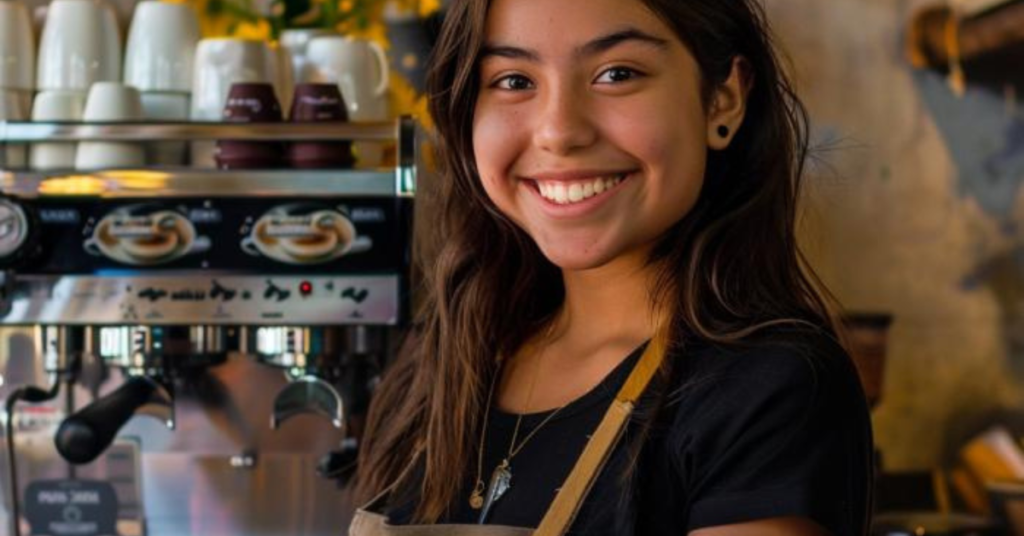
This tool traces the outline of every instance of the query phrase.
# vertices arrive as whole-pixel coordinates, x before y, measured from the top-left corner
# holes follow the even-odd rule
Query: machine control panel
[[[11,311],[0,319],[0,324],[79,324],[102,325],[134,324],[173,325],[278,325],[282,323],[302,325],[333,325],[360,324],[393,325],[399,322],[401,279],[398,275],[336,276],[313,275],[309,276],[224,275],[200,277],[190,274],[176,277],[172,275],[111,277],[99,276],[22,276],[16,282]]]

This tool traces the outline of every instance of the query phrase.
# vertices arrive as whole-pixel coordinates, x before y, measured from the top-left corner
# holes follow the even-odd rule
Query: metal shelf
[[[394,141],[399,139],[402,123],[412,119],[405,118],[392,122],[355,123],[351,122],[299,123],[226,123],[204,122],[177,123],[121,122],[116,123],[48,122],[0,122],[0,142],[15,143],[28,143],[54,141],[116,141],[139,142],[167,141],[238,140],[282,141]]]
[[[0,193],[19,197],[66,196],[90,196],[107,198],[155,196],[165,197],[242,195],[256,197],[265,196],[337,194],[359,196],[389,195],[412,196],[416,189],[417,148],[416,143],[417,125],[413,118],[406,116],[393,121],[369,123],[338,122],[330,123],[268,123],[258,124],[204,123],[70,123],[0,122],[0,145],[54,142],[109,141],[142,143],[177,141],[242,140],[287,142],[302,141],[394,141],[397,145],[397,166],[379,170],[332,169],[322,170],[273,169],[269,170],[228,170],[193,168],[148,167],[139,169],[25,171],[21,170],[2,170],[2,152],[0,152]]]
[[[254,170],[234,171],[177,169],[140,169],[60,174],[31,172],[21,173],[6,172],[0,175],[0,189],[4,194],[22,198],[35,198],[47,196],[67,196],[111,198],[227,196],[242,194],[247,197],[276,197],[292,195],[330,195],[369,196],[410,195],[414,192],[400,183],[401,171],[323,170]]]

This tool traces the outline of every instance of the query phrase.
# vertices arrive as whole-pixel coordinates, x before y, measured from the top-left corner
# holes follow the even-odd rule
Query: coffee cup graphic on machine
[[[287,264],[317,264],[327,262],[343,256],[370,250],[373,242],[367,237],[360,237],[351,221],[339,210],[303,205],[286,205],[271,210],[257,220],[240,245],[249,255],[266,257]]]
[[[147,206],[138,205],[119,209],[105,216],[98,222],[84,245],[85,250],[92,255],[105,257],[126,264],[139,266],[164,264],[188,255],[207,251],[210,246],[209,238],[198,236],[194,225],[183,215],[176,211]]]

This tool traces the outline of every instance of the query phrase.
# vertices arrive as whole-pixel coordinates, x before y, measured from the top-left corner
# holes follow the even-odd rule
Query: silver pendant
[[[504,459],[495,469],[491,477],[482,511],[478,520],[478,524],[485,524],[490,511],[493,506],[506,492],[511,486],[511,479],[512,477],[508,460]]]

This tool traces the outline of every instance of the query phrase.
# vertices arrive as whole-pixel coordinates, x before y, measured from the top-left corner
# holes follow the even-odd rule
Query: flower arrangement
[[[393,10],[404,13],[415,13],[421,16],[427,16],[440,9],[440,0],[270,0],[269,5],[257,6],[254,0],[194,0],[203,19],[205,35],[219,35],[242,36],[276,40],[282,31],[289,29],[321,28],[335,30],[343,33],[374,34],[374,26],[383,26],[383,15],[386,5],[390,4]]]

